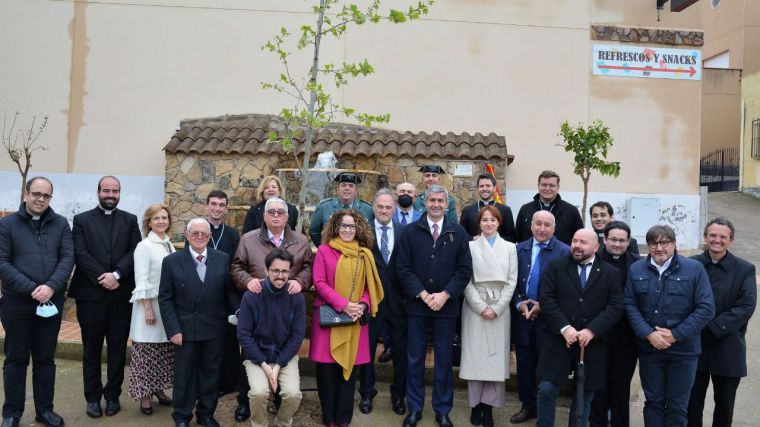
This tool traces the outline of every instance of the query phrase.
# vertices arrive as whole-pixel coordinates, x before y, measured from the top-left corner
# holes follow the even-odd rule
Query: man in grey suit
[[[173,399],[173,418],[177,427],[189,426],[194,405],[198,424],[213,427],[220,426],[213,416],[217,403],[218,382],[222,358],[222,346],[226,320],[226,309],[231,290],[229,286],[229,257],[226,253],[207,247],[211,234],[210,225],[205,219],[196,218],[188,222],[186,235],[189,245],[183,250],[174,253],[163,259],[159,292],[159,305],[166,335],[176,347]],[[198,397],[196,406],[196,392]]]

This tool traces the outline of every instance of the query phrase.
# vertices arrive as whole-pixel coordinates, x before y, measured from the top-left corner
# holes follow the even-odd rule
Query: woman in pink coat
[[[368,223],[357,210],[342,210],[333,214],[323,231],[322,244],[318,249],[313,266],[314,287],[317,294],[313,304],[314,308],[310,346],[310,359],[316,362],[316,374],[318,393],[322,409],[322,422],[329,427],[346,426],[351,422],[353,411],[353,402],[356,378],[355,366],[370,362],[368,327],[365,321],[367,315],[375,316],[378,305],[383,297],[383,291],[371,251],[373,236]],[[322,328],[319,323],[319,307],[325,304],[350,316],[355,322],[349,325]]]

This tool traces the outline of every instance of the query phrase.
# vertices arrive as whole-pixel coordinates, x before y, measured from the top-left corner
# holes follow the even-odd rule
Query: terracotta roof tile
[[[505,137],[491,133],[485,135],[478,133],[471,135],[466,132],[459,134],[454,133],[397,131],[351,124],[335,123],[315,132],[313,152],[333,151],[337,156],[352,156],[363,155],[425,157],[476,160],[504,159],[508,157]],[[281,145],[268,143],[269,130],[283,131],[283,121],[279,116],[260,114],[249,114],[184,120],[164,149],[168,153],[206,153],[283,154]],[[296,145],[300,153],[300,144]],[[298,137],[297,142],[303,141]]]

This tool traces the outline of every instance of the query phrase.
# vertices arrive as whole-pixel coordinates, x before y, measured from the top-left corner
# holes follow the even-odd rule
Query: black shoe
[[[372,412],[373,408],[373,400],[376,395],[378,391],[374,390],[368,395],[362,397],[359,404],[359,408],[360,412],[364,414],[368,414]]]
[[[88,402],[86,406],[86,415],[92,418],[97,418],[102,417],[103,413],[100,403],[101,402]]]
[[[381,363],[385,363],[389,362],[392,358],[392,349],[389,347],[385,347],[384,350],[378,358],[378,362]]]
[[[106,402],[105,416],[113,416],[117,414],[120,410],[121,409],[120,404],[118,400],[110,400]]]
[[[537,413],[535,409],[529,409],[523,406],[520,411],[511,416],[510,423],[514,424],[518,424],[522,423],[526,421],[537,417]]]
[[[422,419],[422,412],[410,412],[405,418],[403,422],[402,427],[416,427],[417,423]]]
[[[282,398],[279,391],[279,387],[278,390],[274,395],[273,400],[273,404],[276,410],[277,408],[278,412],[282,403]]]
[[[48,427],[61,427],[65,425],[64,421],[61,416],[52,411],[47,411],[36,415],[35,420],[39,422],[44,423]]]
[[[154,392],[153,395],[157,398],[160,405],[165,406],[171,406],[173,402],[172,399],[165,395],[164,393]]]
[[[189,425],[187,421],[179,421],[175,422],[175,427],[189,427]]]
[[[481,404],[482,408],[482,423],[483,427],[493,427],[494,425],[493,417],[492,412],[492,406],[485,404]]]
[[[19,427],[20,423],[20,418],[18,417],[7,417],[9,418],[4,418],[1,427]]]
[[[207,417],[209,418],[204,418],[202,419],[198,418],[197,420],[197,424],[207,427],[220,427],[220,424],[212,417]]]
[[[473,426],[480,426],[483,422],[483,404],[480,403],[471,409],[470,422]]]
[[[238,405],[234,413],[234,418],[236,422],[242,422],[248,419],[251,415],[250,404],[247,397],[241,399],[241,396],[238,396]]]
[[[436,422],[438,422],[440,427],[453,427],[453,424],[448,415],[448,414],[444,415],[440,414],[436,414]]]
[[[403,415],[406,411],[406,406],[403,398],[398,398],[396,399],[392,399],[392,408],[395,413],[399,415]]]

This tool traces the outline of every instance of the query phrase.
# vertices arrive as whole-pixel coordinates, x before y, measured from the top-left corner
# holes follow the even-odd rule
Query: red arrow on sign
[[[674,69],[660,68],[638,67],[625,66],[605,65],[599,65],[598,68],[610,69],[614,69],[635,71],[658,72],[687,73],[692,77],[697,73],[694,67],[690,66],[689,69]]]

